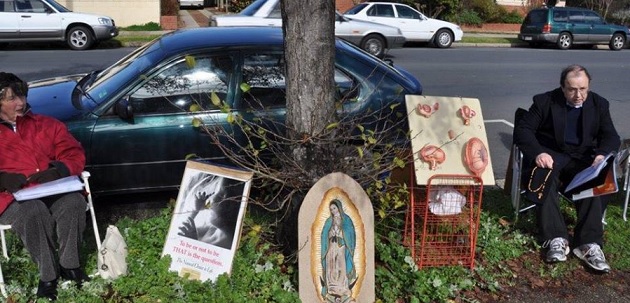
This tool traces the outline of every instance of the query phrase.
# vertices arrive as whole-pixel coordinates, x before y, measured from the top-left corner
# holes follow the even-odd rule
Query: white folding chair
[[[91,192],[88,180],[91,174],[87,171],[83,171],[81,175],[81,179],[82,179],[87,198],[87,207],[86,211],[90,212],[91,219],[93,228],[98,251],[100,251],[101,247],[101,241],[94,209],[93,204]],[[11,225],[0,225],[0,238],[2,249],[2,253],[4,258],[8,259],[8,252],[7,248],[5,235],[5,231],[11,229]],[[0,268],[0,291],[4,297],[8,297],[7,296],[4,279],[2,272],[1,265]]]
[[[525,190],[521,188],[522,183],[523,155],[517,145],[513,143],[510,157],[511,181],[512,181],[510,191],[512,205],[515,212],[515,223],[518,219],[519,214],[537,206],[534,203],[527,201],[528,205],[521,206],[521,201],[526,200],[523,196]],[[624,220],[626,220],[626,214],[630,192],[628,190],[628,186],[630,186],[630,180],[628,177],[629,174],[627,169],[630,165],[628,154],[629,147],[622,150],[615,159],[615,161],[623,161],[626,168],[624,178],[624,185],[623,189],[626,190],[626,197],[624,207]],[[515,125],[519,122],[520,118],[525,114],[526,110],[519,107],[515,113]],[[604,210],[602,217],[602,223],[606,226],[606,211]],[[559,197],[569,200],[563,193],[559,192]],[[623,156],[619,155],[623,152]],[[630,140],[627,144],[630,145]]]
[[[519,214],[533,208],[537,205],[528,201],[528,205],[521,207],[522,195],[526,192],[521,188],[522,180],[522,157],[523,157],[522,153],[516,144],[513,144],[512,149],[512,157],[511,161],[512,169],[512,174],[511,195],[512,205],[515,212],[515,222],[518,218]]]
[[[521,187],[522,183],[523,155],[522,153],[516,144],[512,144],[511,154],[510,155],[511,181],[511,188],[510,192],[512,205],[515,212],[515,222],[518,218],[519,214],[535,207],[537,205],[528,201],[528,205],[521,207],[522,200],[526,200],[522,196],[525,191]],[[514,125],[516,126],[522,117],[526,112],[528,111],[522,108],[518,108],[515,113]]]
[[[626,191],[625,195],[623,213],[623,220],[627,222],[627,216],[628,204],[630,197],[630,143],[630,139],[626,139],[623,143],[622,148],[618,154],[615,160],[617,165],[616,167],[621,169],[623,175],[623,179],[622,190]]]

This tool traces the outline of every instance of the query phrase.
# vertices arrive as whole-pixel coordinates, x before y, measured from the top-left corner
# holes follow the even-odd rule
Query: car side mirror
[[[336,14],[336,21],[340,22],[344,22],[347,21],[347,18],[344,16],[340,14]]]
[[[131,105],[129,101],[129,97],[127,96],[115,102],[114,112],[122,119],[125,120],[132,120],[133,118],[133,108]]]

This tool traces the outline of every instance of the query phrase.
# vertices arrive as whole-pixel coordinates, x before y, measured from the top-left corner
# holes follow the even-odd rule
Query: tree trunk
[[[282,15],[285,40],[287,118],[288,135],[297,142],[292,148],[291,153],[295,161],[312,172],[309,178],[314,182],[328,172],[325,167],[327,160],[326,149],[316,143],[328,124],[336,120],[335,115],[334,92],[334,39],[335,6],[333,0],[314,0],[310,1],[296,0],[282,0]]]

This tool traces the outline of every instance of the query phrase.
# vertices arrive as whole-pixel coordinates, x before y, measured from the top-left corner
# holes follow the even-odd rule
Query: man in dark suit
[[[532,105],[517,124],[514,130],[514,141],[523,153],[524,177],[526,190],[538,197],[537,222],[543,242],[543,248],[547,248],[546,261],[551,263],[565,261],[569,251],[569,234],[559,206],[558,189],[563,190],[562,185],[566,186],[578,172],[603,160],[606,155],[619,149],[620,139],[611,119],[608,100],[589,90],[591,76],[582,65],[570,65],[561,72],[560,88],[534,96]],[[595,270],[607,273],[610,269],[601,249],[603,240],[602,209],[600,198],[594,197],[574,201],[577,217],[573,238],[574,254]]]

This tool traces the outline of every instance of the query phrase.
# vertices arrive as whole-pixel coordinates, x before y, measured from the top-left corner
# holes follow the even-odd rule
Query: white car
[[[402,32],[408,42],[429,42],[440,48],[447,48],[451,46],[453,42],[460,41],[463,36],[463,32],[459,25],[441,20],[429,18],[411,7],[403,4],[383,2],[367,2],[358,4],[344,13],[344,15],[355,19],[369,21],[392,26],[398,27]]]
[[[105,16],[73,12],[53,0],[17,0],[13,1],[0,1],[0,43],[11,42],[36,42],[65,41],[72,50],[84,50],[89,48],[96,42],[110,39],[118,35],[118,31],[112,18]]]
[[[405,39],[398,28],[375,23],[358,20],[354,20],[337,13],[335,28],[335,34],[336,36],[356,45],[368,52],[378,57],[382,58],[385,54],[385,49],[399,48],[404,45]],[[280,0],[256,0],[244,9],[239,14],[231,15],[215,15],[210,20],[210,26],[261,26],[282,27],[282,22],[281,15]]]
[[[199,8],[203,7],[204,3],[204,0],[178,0],[180,7],[199,7]]]

